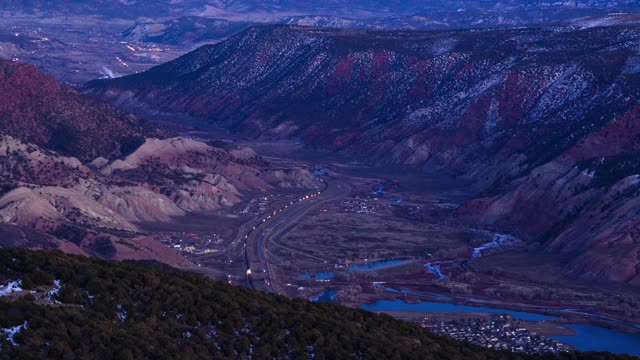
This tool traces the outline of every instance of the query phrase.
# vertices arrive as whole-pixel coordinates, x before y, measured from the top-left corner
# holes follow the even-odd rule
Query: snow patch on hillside
[[[61,280],[54,280],[54,286],[51,290],[47,292],[46,296],[46,300],[52,303],[59,304],[60,302],[54,299],[58,296],[58,295],[61,288]]]
[[[27,329],[28,327],[28,322],[26,321],[21,325],[19,325],[15,327],[10,328],[0,329],[0,334],[4,336],[12,345],[16,346],[18,345],[15,341],[15,336],[21,332],[23,330]],[[0,349],[1,351],[1,346]]]
[[[636,50],[636,54],[628,59],[623,69],[623,73],[628,74],[636,74],[640,73],[640,48],[639,46]]]
[[[500,116],[499,107],[498,101],[493,98],[488,112],[486,121],[484,125],[484,131],[485,135],[489,136],[495,132],[497,125],[501,118]]]
[[[12,281],[10,282],[6,285],[0,285],[0,297],[10,295],[11,293],[24,291],[21,287],[22,285],[22,281],[20,280],[15,280],[17,281]]]

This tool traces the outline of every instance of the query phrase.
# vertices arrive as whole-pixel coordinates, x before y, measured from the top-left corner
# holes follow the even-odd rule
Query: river
[[[602,327],[586,324],[571,324],[566,326],[576,331],[578,335],[568,336],[552,336],[551,338],[570,345],[581,351],[607,351],[620,354],[626,353],[632,355],[640,356],[640,334],[635,334],[622,332]]]
[[[402,199],[397,197],[392,196],[384,192],[384,188],[388,185],[386,184],[382,184],[377,186],[373,192],[374,195],[376,195],[384,197],[398,203],[402,202]]]
[[[425,266],[429,272],[437,276],[438,276],[437,282],[443,280],[447,277],[446,276],[441,270],[441,264],[447,263],[449,262],[429,262],[431,263],[427,263],[423,266]]]
[[[495,237],[493,241],[485,244],[479,247],[475,248],[474,249],[472,256],[472,258],[477,258],[482,256],[482,251],[501,246],[509,241],[509,236],[504,234],[495,234]]]
[[[622,354],[640,355],[640,334],[627,333],[599,326],[584,324],[568,324],[567,327],[576,331],[576,335],[564,336],[555,336],[551,338],[572,346],[581,351],[608,351],[613,353]],[[402,311],[448,313],[469,313],[473,312],[480,313],[508,314],[517,319],[529,321],[541,321],[559,319],[559,317],[529,312],[497,308],[426,301],[410,303],[398,299],[396,300],[380,300],[372,304],[363,304],[360,308],[371,311]]]

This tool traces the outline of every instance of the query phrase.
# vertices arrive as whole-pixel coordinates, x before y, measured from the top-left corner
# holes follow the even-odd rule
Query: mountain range
[[[82,0],[47,1],[29,0],[8,0],[0,4],[0,10],[19,16],[87,16],[105,19],[152,19],[156,20],[186,16],[201,16],[226,20],[260,22],[274,22],[288,17],[307,16],[335,17],[353,20],[373,19],[396,18],[396,24],[401,21],[429,24],[445,24],[449,22],[463,24],[463,20],[474,20],[473,26],[495,25],[515,19],[531,24],[536,23],[536,16],[548,21],[566,19],[568,14],[572,16],[617,11],[629,11],[638,10],[639,6],[635,0],[575,0],[555,2],[542,1],[512,0],[498,2],[487,0],[450,0],[438,2],[387,0],[366,1],[325,0],[309,2],[294,1],[256,0],[249,1],[239,0],[152,1],[148,0],[128,1],[104,0],[87,2]]]
[[[460,220],[511,230],[535,246],[573,256],[565,271],[584,278],[640,284],[640,239],[637,234],[639,189],[636,171],[638,152],[638,119],[640,108],[640,21],[636,15],[609,15],[541,27],[513,29],[424,32],[414,31],[377,31],[279,26],[253,27],[217,45],[204,46],[176,60],[137,75],[89,83],[83,91],[142,114],[150,108],[170,114],[187,114],[253,137],[300,139],[310,146],[348,153],[372,162],[420,166],[439,166],[476,181],[483,190],[457,213]]]
[[[575,0],[555,2],[540,0],[512,0],[497,2],[490,0],[451,0],[438,2],[388,0],[358,0],[354,1],[334,0],[321,0],[312,2],[263,0],[206,0],[182,1],[162,0],[158,1],[144,0],[131,1],[109,0],[88,1],[82,0],[70,0],[63,2],[56,2],[41,0],[8,0],[0,4],[0,10],[22,15],[48,16],[52,15],[73,16],[94,16],[109,19],[118,18],[122,19],[176,17],[191,15],[213,17],[221,17],[227,19],[243,19],[261,20],[276,17],[303,15],[327,15],[345,17],[370,18],[403,15],[448,14],[467,11],[506,12],[514,10],[535,10],[546,9],[552,12],[548,15],[553,16],[553,11],[559,9],[589,9],[600,12],[610,10],[638,9],[638,3],[633,0]]]
[[[374,17],[341,16],[331,15],[303,15],[285,16],[254,20],[235,18],[230,19],[199,16],[185,16],[169,19],[146,19],[138,21],[121,34],[124,40],[140,44],[144,43],[177,46],[188,44],[202,45],[221,41],[249,27],[270,24],[292,25],[335,28],[340,29],[399,30],[445,30],[475,28],[508,28],[528,26],[538,26],[554,22],[564,22],[578,19],[583,22],[596,21],[612,11],[607,8],[575,7],[559,6],[554,7],[544,6],[532,7],[524,6],[496,7],[490,8],[466,8],[462,11],[432,11],[410,15],[386,15],[382,13]]]
[[[290,0],[4,0],[0,7],[0,112],[0,359],[33,358],[144,359],[148,358],[475,359],[627,359],[631,356],[571,351],[555,339],[585,350],[578,339],[591,334],[614,334],[592,342],[625,342],[604,349],[614,352],[634,351],[637,336],[618,331],[638,331],[640,270],[640,3],[635,0],[446,0],[320,0],[309,2]],[[491,322],[492,335],[478,337],[477,329]],[[431,303],[448,311],[474,311],[432,314]],[[415,323],[360,309],[391,314]],[[572,330],[577,323],[591,330]]]
[[[468,28],[480,29],[537,26],[554,22],[620,12],[637,12],[640,8],[638,1],[626,0],[609,1],[589,0],[555,2],[514,0],[498,2],[481,0],[415,1],[364,1],[350,2],[339,0],[305,2],[293,1],[169,1],[71,0],[65,1],[9,0],[0,3],[0,15],[5,20],[0,25],[0,58],[29,63],[59,80],[76,86],[95,78],[114,77],[141,72],[182,55],[202,45],[222,41],[242,30],[256,25],[277,24],[375,30],[446,30]]]

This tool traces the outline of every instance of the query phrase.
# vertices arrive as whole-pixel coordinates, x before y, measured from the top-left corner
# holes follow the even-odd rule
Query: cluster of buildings
[[[335,205],[336,211],[340,213],[372,214],[374,214],[381,209],[382,205],[378,203],[377,199],[365,199],[355,198],[357,199],[343,200],[337,201]]]
[[[156,238],[165,245],[180,252],[196,255],[201,255],[219,252],[224,239],[215,233],[203,233],[181,232],[163,232],[157,234]]]
[[[566,345],[549,338],[539,335],[524,328],[513,326],[510,315],[497,315],[489,318],[475,319],[464,319],[448,321],[436,321],[425,318],[420,324],[420,326],[438,334],[450,337],[458,340],[465,341],[488,348],[518,352],[529,354],[552,353],[570,351],[573,349]]]

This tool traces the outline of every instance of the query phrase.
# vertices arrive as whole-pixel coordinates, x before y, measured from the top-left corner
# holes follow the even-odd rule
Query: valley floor
[[[229,140],[253,147],[271,162],[283,168],[305,166],[315,170],[319,179],[317,189],[312,191],[281,190],[269,193],[257,193],[239,205],[208,215],[179,220],[180,228],[147,227],[156,238],[177,249],[198,266],[196,270],[217,278],[258,290],[318,301],[328,301],[352,307],[360,307],[418,321],[437,315],[477,319],[489,314],[514,313],[523,318],[522,327],[548,336],[562,336],[563,341],[571,344],[572,324],[586,324],[640,334],[640,311],[628,305],[638,301],[640,289],[618,285],[587,282],[571,277],[562,271],[568,256],[547,253],[497,229],[478,228],[456,221],[455,211],[475,191],[469,184],[436,171],[400,170],[390,167],[371,167],[331,155],[302,149],[293,142],[246,142],[243,138],[233,137]],[[221,133],[191,133],[187,135],[204,138],[226,136]]]

